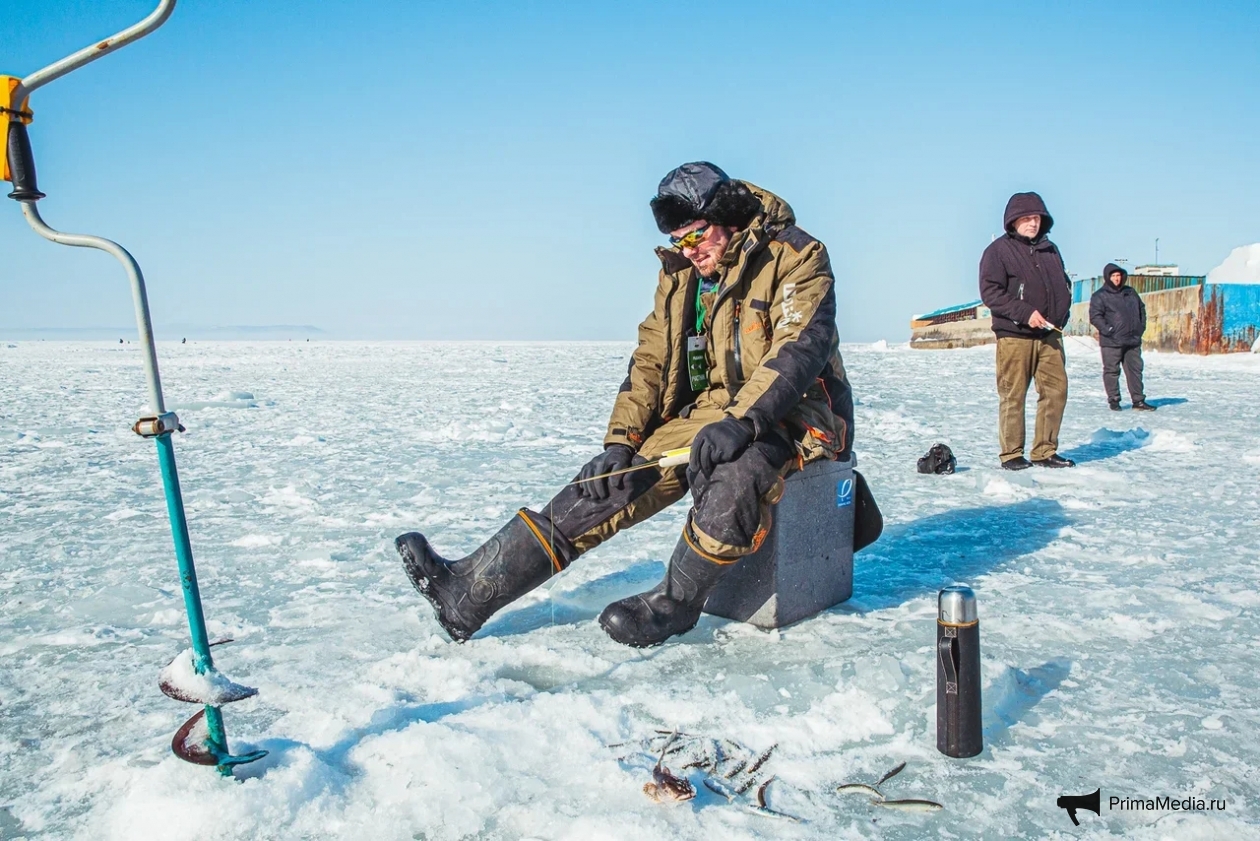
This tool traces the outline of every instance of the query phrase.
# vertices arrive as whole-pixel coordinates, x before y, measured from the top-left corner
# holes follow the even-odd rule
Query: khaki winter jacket
[[[639,327],[639,342],[611,414],[605,444],[622,443],[637,449],[652,431],[674,417],[687,416],[694,405],[717,406],[733,417],[751,420],[759,436],[779,433],[797,444],[800,464],[819,458],[846,458],[852,445],[853,403],[838,345],[834,280],[825,246],[797,226],[790,206],[777,196],[748,184],[765,209],[747,228],[734,234],[722,262],[717,296],[705,315],[704,330],[708,337],[709,388],[701,393],[692,392],[686,366],[686,338],[695,334],[695,301],[698,279],[692,264],[676,249],[657,248],[662,266],[653,310]]]

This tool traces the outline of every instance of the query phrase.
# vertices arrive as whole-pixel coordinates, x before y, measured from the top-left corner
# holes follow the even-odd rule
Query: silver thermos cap
[[[977,621],[977,609],[975,593],[971,588],[959,585],[943,588],[938,595],[938,618],[940,623],[948,625],[967,625]]]

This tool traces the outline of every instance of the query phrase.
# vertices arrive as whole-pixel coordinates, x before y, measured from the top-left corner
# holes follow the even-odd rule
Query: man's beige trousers
[[[998,436],[1001,462],[1023,456],[1025,444],[1025,401],[1030,382],[1035,382],[1038,395],[1034,442],[1030,457],[1034,461],[1045,459],[1057,453],[1059,433],[1067,399],[1068,387],[1062,338],[1057,332],[1042,338],[997,337],[996,373],[999,408]]]

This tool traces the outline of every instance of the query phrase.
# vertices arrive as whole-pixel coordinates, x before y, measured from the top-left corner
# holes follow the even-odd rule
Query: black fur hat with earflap
[[[717,225],[743,229],[763,210],[760,200],[741,182],[732,179],[718,167],[708,162],[694,162],[685,164],[669,172],[660,183],[657,195],[651,201],[651,208],[659,230],[665,234],[701,219]]]

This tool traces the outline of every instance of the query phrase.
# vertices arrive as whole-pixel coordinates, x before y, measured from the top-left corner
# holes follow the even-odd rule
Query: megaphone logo
[[[1086,809],[1100,816],[1100,788],[1094,792],[1083,795],[1060,795],[1057,800],[1057,806],[1066,810],[1074,825],[1079,826],[1076,814],[1076,809]]]

